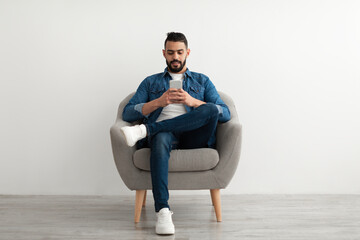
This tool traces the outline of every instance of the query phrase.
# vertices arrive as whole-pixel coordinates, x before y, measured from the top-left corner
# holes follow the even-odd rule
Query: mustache
[[[170,64],[173,63],[177,63],[181,64],[181,62],[177,60],[174,60],[170,62]]]

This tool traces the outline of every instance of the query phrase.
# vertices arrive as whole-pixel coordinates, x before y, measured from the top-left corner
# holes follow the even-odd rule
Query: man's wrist
[[[202,101],[197,99],[194,99],[194,103],[192,107],[196,108],[206,103]]]
[[[156,98],[158,99],[155,99],[153,103],[156,108],[158,108],[162,107],[161,101],[160,98]]]

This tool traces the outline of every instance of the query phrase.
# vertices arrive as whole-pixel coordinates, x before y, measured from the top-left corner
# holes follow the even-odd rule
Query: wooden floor
[[[177,233],[173,236],[156,236],[154,229],[156,218],[154,211],[151,195],[149,195],[147,204],[142,213],[140,223],[133,224],[134,197],[127,197],[113,196],[109,197],[83,196],[0,196],[0,240],[44,239],[54,239],[97,239],[101,240],[116,239],[176,239],[180,240],[191,239],[234,239],[238,240],[249,239],[282,239],[286,240],[299,239],[305,240],[322,239],[327,240],[360,239],[360,195],[228,195],[222,196],[222,212],[223,222],[217,223],[210,196],[172,196],[170,203],[174,212],[173,219]]]

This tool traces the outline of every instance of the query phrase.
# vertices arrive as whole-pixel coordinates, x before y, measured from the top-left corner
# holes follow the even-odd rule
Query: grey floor
[[[348,239],[360,240],[360,195],[222,195],[222,210],[223,222],[219,223],[215,222],[215,214],[212,208],[210,196],[201,195],[197,196],[171,196],[171,205],[174,212],[173,218],[177,233],[173,236],[157,236],[154,231],[156,217],[154,213],[152,199],[148,199],[147,205],[143,210],[140,224],[133,224],[133,217],[134,197],[108,196],[104,197],[88,196],[0,196],[0,240],[45,239],[99,239],[103,240],[112,239],[179,239],[240,239],[302,239],[306,240],[317,239],[335,240]]]

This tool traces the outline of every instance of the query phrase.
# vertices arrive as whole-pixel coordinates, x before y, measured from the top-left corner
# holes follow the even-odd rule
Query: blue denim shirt
[[[132,122],[134,121],[141,120],[145,123],[154,123],[159,116],[163,108],[159,108],[148,115],[142,115],[142,109],[143,105],[148,102],[156,99],[162,96],[163,93],[169,89],[169,81],[172,79],[166,67],[164,72],[152,75],[144,79],[139,86],[136,92],[124,109],[122,115],[124,121]],[[230,111],[219,95],[214,85],[206,75],[200,73],[192,72],[187,69],[184,75],[183,85],[183,89],[193,97],[204,102],[216,104],[219,110],[219,122],[225,122],[230,120]],[[187,112],[191,111],[195,108],[191,107],[185,106]]]

